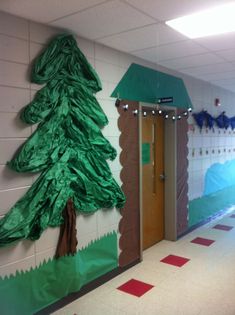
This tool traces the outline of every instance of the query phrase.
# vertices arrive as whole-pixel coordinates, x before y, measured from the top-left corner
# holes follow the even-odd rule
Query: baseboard
[[[177,240],[181,238],[198,228],[212,221],[230,211],[226,209],[225,209],[223,210],[222,210],[213,215],[202,221],[192,226],[185,231],[179,235],[177,236]]]

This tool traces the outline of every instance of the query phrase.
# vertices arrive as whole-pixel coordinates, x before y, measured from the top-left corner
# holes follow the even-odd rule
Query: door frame
[[[177,137],[176,139],[177,131],[177,121],[174,122],[170,119],[166,119],[164,122],[164,159],[165,173],[166,179],[164,183],[165,196],[164,199],[164,240],[177,241],[177,208],[176,193],[177,189],[176,182],[177,176],[176,172],[177,168]],[[139,197],[140,211],[140,251],[141,261],[143,258],[143,247],[142,243],[143,239],[143,214],[142,191],[142,107],[146,107],[151,109],[156,106],[152,104],[145,103],[139,102],[139,169],[139,176],[140,174],[139,183],[140,193]],[[164,106],[164,110],[168,110],[169,114],[175,115],[177,110],[173,107],[170,107]]]

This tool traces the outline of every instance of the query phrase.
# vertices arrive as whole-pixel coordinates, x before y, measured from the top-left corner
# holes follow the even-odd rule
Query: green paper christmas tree
[[[22,146],[8,166],[18,172],[29,172],[33,173],[42,172],[28,191],[12,208],[0,222],[0,246],[4,246],[22,239],[36,240],[47,227],[55,227],[64,224],[63,212],[67,204],[78,212],[83,213],[91,213],[102,208],[123,207],[125,200],[124,194],[113,178],[106,160],[109,159],[113,160],[116,156],[116,151],[102,134],[101,130],[108,122],[107,118],[93,94],[101,90],[101,83],[96,73],[77,46],[76,41],[72,35],[64,34],[56,37],[36,60],[32,72],[32,82],[45,85],[37,92],[33,101],[25,107],[21,115],[21,119],[28,124],[39,123],[37,129]]]

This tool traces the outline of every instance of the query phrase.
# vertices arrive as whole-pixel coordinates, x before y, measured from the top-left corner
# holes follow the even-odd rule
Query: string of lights
[[[189,108],[180,114],[176,115],[174,113],[172,114],[168,111],[166,111],[160,108],[159,104],[157,104],[155,108],[151,108],[142,110],[140,111],[137,109],[132,110],[132,112],[134,116],[137,116],[142,113],[143,117],[147,117],[149,115],[155,116],[157,115],[161,116],[165,119],[170,119],[173,121],[180,120],[183,118],[188,118],[189,114],[192,112],[192,108]],[[118,107],[120,107],[121,103],[121,99],[117,98],[115,102],[115,106]],[[122,105],[122,107],[124,111],[128,111],[129,110],[129,106],[126,102],[126,104]]]

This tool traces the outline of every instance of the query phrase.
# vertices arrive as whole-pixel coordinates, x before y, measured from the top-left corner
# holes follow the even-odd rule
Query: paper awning
[[[184,109],[193,108],[192,103],[182,79],[159,71],[149,68],[133,63],[128,69],[110,96],[112,97],[135,101],[139,101],[143,102],[175,107]]]

